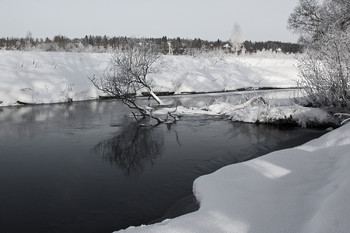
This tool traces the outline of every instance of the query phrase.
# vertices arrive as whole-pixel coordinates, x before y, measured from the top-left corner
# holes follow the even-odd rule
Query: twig
[[[341,126],[342,125],[347,122],[350,121],[350,115],[350,114],[346,113],[336,113],[333,115],[338,116],[339,116],[340,119],[343,115],[344,116],[349,117],[349,118],[346,119],[341,122]]]

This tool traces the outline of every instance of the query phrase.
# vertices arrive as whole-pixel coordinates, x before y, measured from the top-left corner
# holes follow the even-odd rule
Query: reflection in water
[[[73,105],[63,104],[57,104],[53,105],[38,105],[24,106],[4,108],[3,111],[0,111],[0,124],[2,125],[2,129],[6,134],[8,136],[19,138],[27,137],[28,138],[32,138],[42,134],[42,131],[44,131],[57,122],[63,119],[69,122],[74,121],[74,112],[75,110]]]
[[[156,132],[155,128],[145,128],[140,126],[136,123],[131,123],[119,134],[114,137],[101,142],[94,146],[92,150],[95,154],[102,156],[103,160],[110,162],[112,164],[116,164],[123,172],[127,176],[136,176],[141,174],[146,164],[153,164],[155,159],[161,154],[164,142],[163,136]]]
[[[14,233],[21,232],[83,232],[87,233],[100,232],[110,232],[130,226],[144,224],[163,216],[167,218],[176,216],[184,210],[188,211],[192,198],[193,181],[199,176],[210,173],[224,166],[256,157],[277,149],[281,149],[296,145],[316,137],[322,133],[310,129],[282,130],[264,125],[235,123],[211,116],[186,116],[175,124],[153,128],[139,128],[129,116],[130,110],[119,101],[93,101],[91,102],[77,102],[70,105],[47,105],[4,108],[0,110],[0,232]],[[289,172],[271,164],[257,163],[255,168],[268,177],[280,177]],[[86,156],[93,152],[94,156]],[[193,101],[199,101],[200,96]]]
[[[61,132],[70,134],[79,130],[86,129],[90,129],[104,125],[118,124],[121,120],[120,115],[127,113],[127,108],[119,101],[93,101],[89,102],[78,102],[70,104],[65,103],[49,105],[34,105],[0,108],[0,124],[2,132],[0,135],[0,141],[3,139],[2,136],[9,137],[7,136],[15,137],[19,139],[26,138],[34,138],[44,134],[42,133],[44,132],[49,134],[52,128],[56,133]],[[101,121],[102,117],[106,120]],[[114,110],[118,108],[118,112]]]

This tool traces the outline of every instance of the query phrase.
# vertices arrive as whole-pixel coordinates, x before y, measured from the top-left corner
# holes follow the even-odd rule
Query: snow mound
[[[243,104],[235,105],[228,103],[217,103],[209,106],[208,110],[215,113],[225,115],[229,117],[233,121],[237,121],[250,123],[254,123],[258,122],[263,123],[275,123],[282,120],[287,121],[292,121],[296,123],[301,126],[306,127],[307,124],[319,125],[322,124],[335,123],[332,121],[333,117],[324,110],[320,109],[305,107],[292,103],[286,106],[280,105],[271,105],[267,102],[261,97],[256,97],[247,101]]]
[[[331,232],[346,233],[350,228],[350,223],[347,218],[350,214],[350,204],[348,200],[350,192],[349,168],[350,164],[350,157],[348,152],[350,148],[350,124],[341,127],[317,139],[296,148],[274,152],[259,158],[242,163],[227,166],[211,174],[197,178],[194,183],[193,190],[200,204],[200,210],[171,220],[166,220],[160,223],[148,226],[132,227],[118,232],[184,233],[205,232],[255,233],[327,233]]]
[[[324,110],[316,108],[304,107],[294,103],[292,98],[285,96],[281,96],[281,94],[289,95],[287,91],[285,93],[277,92],[263,92],[249,93],[254,95],[248,100],[237,103],[237,97],[235,97],[235,102],[228,99],[225,101],[215,101],[215,103],[198,107],[196,106],[178,106],[175,114],[182,115],[222,115],[233,121],[236,121],[250,123],[254,123],[287,124],[298,125],[304,127],[326,125],[338,125],[334,117]],[[176,109],[175,108],[168,108],[158,109],[155,114],[165,114],[170,111],[171,113]],[[244,99],[244,94],[241,94],[241,98],[238,99]]]

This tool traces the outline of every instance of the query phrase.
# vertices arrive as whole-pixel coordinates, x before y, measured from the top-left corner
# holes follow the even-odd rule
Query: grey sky
[[[33,37],[43,38],[47,37],[51,38],[55,35],[64,35],[70,37],[83,37],[87,35],[125,36],[148,37],[159,37],[166,36],[170,38],[177,37],[194,39],[199,38],[209,40],[228,40],[235,23],[240,25],[244,35],[244,40],[260,41],[275,40],[273,41],[295,42],[298,37],[286,29],[286,22],[289,15],[297,4],[299,0],[0,0],[0,37],[24,37],[28,31],[32,31]]]

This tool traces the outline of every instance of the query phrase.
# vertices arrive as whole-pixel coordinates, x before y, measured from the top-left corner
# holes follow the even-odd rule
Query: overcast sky
[[[299,0],[0,0],[0,37],[24,37],[29,30],[35,38],[51,38],[55,35],[63,35],[72,38],[76,37],[80,38],[86,35],[128,36],[143,37],[159,37],[166,36],[170,38],[177,37],[193,39],[198,38],[209,40],[229,40],[234,24],[239,24],[243,32],[243,40],[261,41],[274,40],[272,41],[296,42],[298,37],[286,29],[288,16],[297,4]]]

